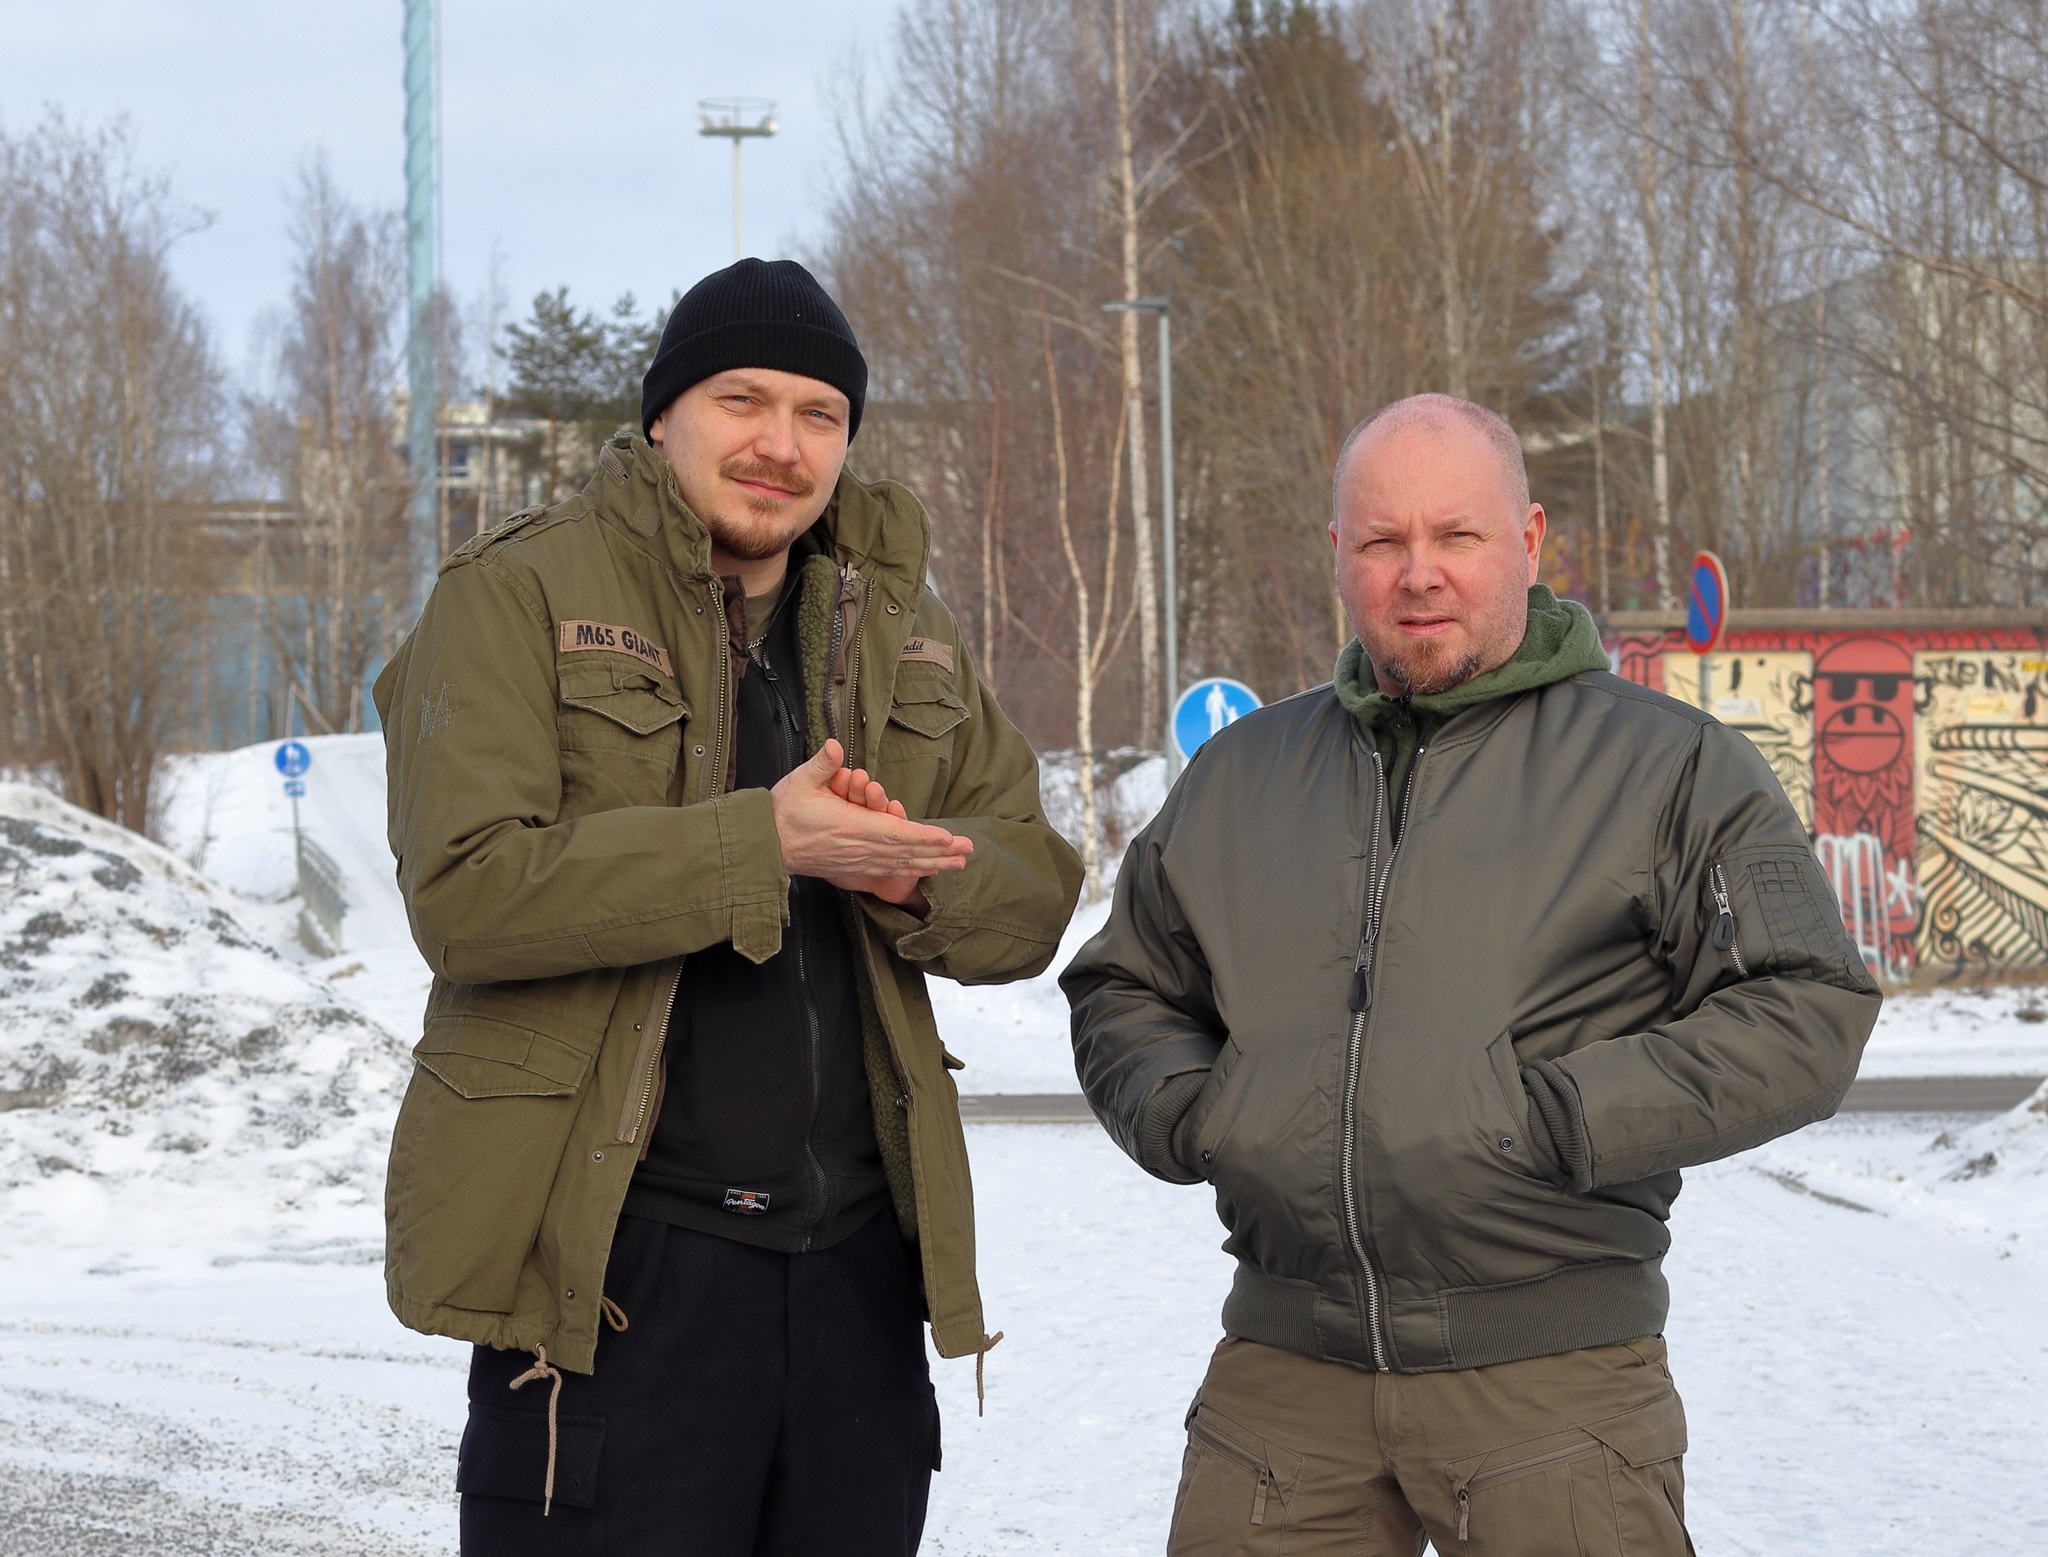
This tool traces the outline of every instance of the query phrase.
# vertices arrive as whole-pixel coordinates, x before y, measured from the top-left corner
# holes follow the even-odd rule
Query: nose
[[[1425,545],[1410,546],[1405,553],[1400,581],[1401,590],[1412,595],[1425,595],[1443,586],[1444,574],[1431,546]]]
[[[778,412],[762,419],[754,447],[757,457],[781,465],[794,465],[798,460],[798,445],[795,430],[795,416],[793,412]]]

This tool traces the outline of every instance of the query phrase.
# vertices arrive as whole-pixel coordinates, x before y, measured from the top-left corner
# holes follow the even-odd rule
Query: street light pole
[[[1163,734],[1169,780],[1178,776],[1181,765],[1170,727],[1173,707],[1179,695],[1176,520],[1172,404],[1171,300],[1163,297],[1142,297],[1103,304],[1102,311],[1148,313],[1157,317],[1160,388],[1159,399],[1164,607],[1163,669],[1168,728]]]
[[[742,147],[744,139],[772,137],[777,131],[773,101],[763,99],[733,98],[700,101],[700,136],[730,138],[733,150],[733,226],[735,263],[744,257],[742,217]]]

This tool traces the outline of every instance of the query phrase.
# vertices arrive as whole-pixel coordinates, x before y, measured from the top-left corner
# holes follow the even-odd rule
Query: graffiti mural
[[[2039,613],[2017,613],[2009,623],[1942,615],[1772,613],[1771,629],[1744,628],[1739,612],[1715,660],[1711,712],[1755,742],[1795,804],[1842,907],[1845,926],[1872,971],[1889,980],[2048,970],[2048,637]],[[1618,621],[1606,644],[1620,675],[1700,707],[1699,661],[1687,651],[1677,619],[1647,613]]]
[[[1816,655],[1811,710],[1817,751],[1815,815],[1816,851],[1835,886],[1847,926],[1873,971],[1896,980],[1910,977],[1917,963],[1922,901],[1916,871],[1913,732],[1918,694],[1912,652],[1897,640],[1874,634],[1833,638]]]
[[[1962,972],[2036,968],[2048,963],[2048,714],[2047,661],[2039,652],[1917,654],[1914,669],[1925,699],[1916,751],[1920,783],[1918,814],[1919,865],[1926,898],[1920,956]]]
[[[1711,714],[1748,737],[1764,756],[1810,834],[1814,828],[1814,722],[1811,716],[1810,690],[1813,684],[1814,658],[1810,652],[1771,650],[1759,652],[1720,652],[1712,656]],[[1663,690],[1695,707],[1702,707],[1699,658],[1687,650],[1663,655]]]

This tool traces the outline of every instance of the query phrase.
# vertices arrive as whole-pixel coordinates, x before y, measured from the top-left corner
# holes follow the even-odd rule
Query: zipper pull
[[[1262,1466],[1259,1472],[1256,1491],[1250,1521],[1254,1525],[1263,1525],[1266,1517],[1266,1506],[1270,1481],[1270,1470]]]
[[[1369,961],[1361,960],[1355,967],[1350,981],[1349,1008],[1353,1014],[1361,1014],[1371,1006],[1372,992]]]
[[[1460,1487],[1456,1494],[1456,1504],[1458,1512],[1458,1525],[1457,1536],[1462,1546],[1469,1541],[1469,1527],[1470,1495],[1468,1487]]]
[[[1717,864],[1711,868],[1710,888],[1718,910],[1712,941],[1715,950],[1725,952],[1733,946],[1735,937],[1735,923],[1722,867]]]

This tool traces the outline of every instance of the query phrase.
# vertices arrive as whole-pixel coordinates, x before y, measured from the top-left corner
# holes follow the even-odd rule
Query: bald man
[[[1065,972],[1079,1079],[1100,1119],[1137,1163],[1170,1183],[1209,1182],[1238,1268],[1221,1316],[1226,1334],[1193,1401],[1169,1553],[1418,1554],[1425,1540],[1458,1557],[1687,1553],[1681,1469],[1687,1429],[1665,1355],[1667,1217],[1682,1171],[1831,1115],[1850,1083],[1880,1003],[1785,795],[1748,741],[1695,710],[1611,675],[1590,615],[1535,583],[1545,526],[1509,424],[1476,404],[1434,394],[1395,403],[1353,431],[1335,470],[1333,536],[1339,592],[1355,635],[1327,684],[1236,721],[1205,745],[1126,857],[1109,922]]]

